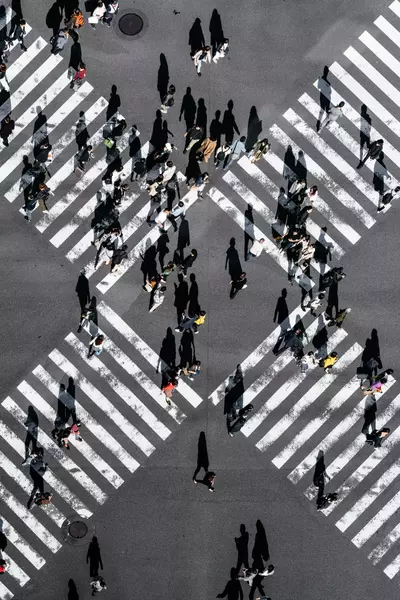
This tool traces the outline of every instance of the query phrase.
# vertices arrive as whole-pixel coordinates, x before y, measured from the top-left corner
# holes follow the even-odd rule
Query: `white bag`
[[[99,21],[98,17],[94,16],[90,16],[88,19],[88,23],[93,24],[97,24]]]

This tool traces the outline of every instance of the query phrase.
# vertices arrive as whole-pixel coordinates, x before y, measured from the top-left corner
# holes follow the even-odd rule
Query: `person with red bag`
[[[83,81],[86,76],[87,72],[85,64],[82,62],[80,62],[77,70],[71,82],[70,87],[72,89],[74,89],[75,84],[79,87],[82,85]]]

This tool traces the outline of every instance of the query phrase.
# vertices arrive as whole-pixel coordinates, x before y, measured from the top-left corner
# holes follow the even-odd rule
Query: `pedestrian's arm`
[[[227,596],[228,592],[228,586],[227,584],[223,592],[217,595],[217,598],[225,598],[223,597]]]

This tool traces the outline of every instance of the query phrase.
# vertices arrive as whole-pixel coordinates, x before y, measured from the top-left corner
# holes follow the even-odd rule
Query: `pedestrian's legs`
[[[229,154],[225,159],[223,167],[223,170],[227,170],[231,165],[234,159],[232,156],[232,154]]]
[[[199,60],[196,67],[196,71],[199,76],[201,75],[201,68],[202,62],[203,61]]]
[[[364,157],[365,158],[362,158],[357,166],[357,169],[359,169],[363,166],[370,156],[370,151],[369,148],[367,152]]]
[[[327,115],[323,120],[319,129],[319,134],[331,121],[329,115]]]
[[[199,141],[195,139],[196,140],[190,140],[187,145],[185,149],[185,152],[190,152],[191,148]]]
[[[46,204],[45,200],[42,196],[38,201],[40,210],[44,213],[48,213],[49,212],[47,207]]]

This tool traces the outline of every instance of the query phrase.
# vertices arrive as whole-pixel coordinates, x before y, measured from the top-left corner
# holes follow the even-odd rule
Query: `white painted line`
[[[79,105],[89,94],[93,89],[89,83],[85,82],[78,91],[75,92],[49,119],[47,125],[47,134],[51,135],[54,130],[70,113],[76,109]],[[21,146],[18,149],[2,166],[0,173],[0,183],[17,168],[21,166],[22,160],[24,155],[29,155],[32,151],[34,147],[34,142],[31,136],[31,138]]]
[[[292,440],[271,462],[279,469],[306,443],[310,440],[311,436],[315,434],[330,417],[337,410],[360,388],[360,381],[356,378],[354,378],[347,384],[329,401],[321,415],[308,422],[302,430]]]
[[[107,495],[101,490],[97,484],[90,479],[88,475],[79,468],[77,464],[72,461],[40,428],[38,431],[38,442],[52,457],[56,459],[59,463],[99,504],[103,504],[107,500]],[[9,396],[2,402],[2,406],[23,426],[27,416]]]
[[[304,375],[300,373],[293,376],[276,392],[269,398],[255,414],[247,420],[246,424],[242,427],[241,432],[247,437],[252,434],[255,430],[275,408],[290,395],[304,378]],[[243,393],[243,406],[251,403],[265,388],[275,377],[279,373],[293,360],[293,355],[289,349],[281,354]],[[305,332],[304,337],[310,340],[326,325],[322,315],[314,320]]]
[[[290,409],[260,440],[255,446],[261,451],[265,451],[295,422],[297,418],[315,402],[328,388],[337,378],[357,357],[362,352],[362,348],[358,344],[354,344],[338,361],[335,366],[334,373],[324,374]],[[339,343],[343,341],[347,334],[340,328],[329,338],[327,346],[328,355]]]
[[[32,532],[51,552],[55,553],[63,546],[34,516],[24,505],[19,502],[11,492],[0,483],[0,498],[15,515],[19,517],[26,527],[28,527]]]
[[[271,196],[277,203],[280,192],[278,187],[265,175],[263,171],[248,159],[247,156],[243,156],[238,162],[245,172],[254,179],[259,182],[262,187],[266,189]],[[325,232],[309,217],[306,222],[306,229],[314,238],[327,248],[330,248],[333,256],[338,259],[342,257],[345,251]],[[274,214],[272,212],[272,223],[276,229],[283,231],[276,219]],[[256,197],[260,207],[260,215],[265,205]],[[258,210],[256,206],[253,207]]]
[[[75,138],[75,128],[70,128],[63,136],[56,141],[52,148],[53,158],[53,166],[55,160],[67,147]],[[104,98],[99,98],[85,113],[85,120],[87,127],[95,119],[96,119],[107,106],[108,105]],[[22,190],[21,185],[21,178],[5,193],[5,196],[9,202],[13,202],[20,194]],[[54,190],[56,186],[52,185],[50,189]],[[22,185],[24,189],[26,185]],[[73,166],[70,172],[72,173]]]
[[[96,307],[98,312],[104,318],[127,340],[156,371],[165,369],[167,365],[163,362],[159,365],[160,360],[158,355],[130,328],[128,324],[103,301]],[[202,398],[187,384],[183,381],[179,379],[179,383],[176,389],[195,409],[202,402]]]
[[[82,343],[72,332],[64,339],[89,367],[91,367],[131,409],[163,440],[164,440],[172,433],[147,407],[138,397],[113,374],[100,359],[95,356],[88,358],[87,346]],[[170,414],[179,422],[179,416]],[[108,338],[106,338],[105,347],[107,352]]]
[[[117,489],[122,485],[124,481],[87,443],[83,438],[81,441],[76,440],[74,434],[69,437],[70,444],[75,447],[86,459],[112,486]],[[24,380],[17,388],[27,399],[50,423],[54,423],[57,417],[57,412],[53,410],[47,402]]]
[[[5,6],[5,14],[3,18],[1,18],[0,23],[0,31],[6,27],[8,26],[11,21],[12,17],[12,10],[11,6],[7,6],[6,8]]]
[[[365,435],[359,434],[348,447],[344,450],[326,467],[331,480],[345,468],[361,449],[365,448]],[[385,410],[380,417],[380,422],[385,423],[393,417],[396,412],[400,409],[400,394],[389,405]],[[307,489],[303,494],[310,500],[315,498],[317,494],[315,486],[311,485]],[[395,382],[395,380],[387,382],[384,390],[380,395],[380,397],[390,389]]]
[[[334,213],[330,206],[321,197],[319,189],[319,195],[313,202],[314,208],[324,216],[329,224],[333,225],[341,234],[353,244],[357,243],[361,236],[350,226]],[[282,160],[277,155],[270,151],[269,151],[264,158],[280,175],[282,175],[284,164]],[[294,142],[290,142],[293,146],[293,151],[298,153],[301,149]],[[285,145],[285,141],[282,141],[283,145]]]
[[[359,37],[360,41],[362,41],[367,48],[372,52],[395,74],[400,78],[400,62],[379,42],[368,32],[364,31]]]
[[[389,4],[389,9],[391,9],[399,18],[400,16],[400,3],[398,0],[394,0],[390,6]]]
[[[32,482],[29,478],[8,459],[4,453],[0,451],[0,466],[7,474],[10,477],[16,482],[27,495],[29,497],[33,487]],[[56,524],[60,529],[66,518],[52,503],[52,505],[40,506]]]
[[[359,533],[355,536],[351,540],[355,546],[359,548],[363,546],[384,524],[387,521],[397,512],[400,506],[400,491],[395,494],[375,516],[361,529]],[[396,530],[391,533],[396,542],[399,537],[400,526],[397,526]],[[385,539],[385,547],[380,551],[383,551],[390,542],[391,545],[391,539]],[[371,558],[375,558],[375,554],[374,556]]]
[[[47,468],[43,478],[49,486],[51,486],[63,499],[66,503],[70,505],[77,514],[84,518],[89,518],[93,514],[69,489],[61,480],[56,477],[50,468]],[[25,449],[23,441],[9,428],[0,420],[0,436],[18,453],[21,458],[25,459]]]
[[[120,266],[118,273],[110,273],[99,282],[96,287],[101,293],[105,294],[137,261],[146,250],[158,240],[161,234],[159,228],[155,227],[129,252],[128,257]],[[195,203],[198,197],[197,191],[191,191],[182,198],[186,205],[186,211]],[[163,227],[166,231],[171,227],[171,223],[169,222]]]
[[[116,439],[87,412],[81,404],[74,399],[73,400],[66,391],[64,392],[71,401],[70,405],[75,404],[76,411],[83,423],[85,428],[89,430],[115,457],[119,459],[122,464],[132,473],[141,465],[124,449]],[[43,367],[39,365],[32,372],[38,379],[55,397],[59,398],[59,384]]]
[[[98,389],[89,382],[58,350],[54,350],[49,354],[49,358],[63,371],[69,376],[73,377],[76,383],[89,398],[107,415],[146,456],[150,456],[155,449],[155,447],[129,422]]]
[[[8,82],[11,82],[41,51],[47,44],[43,38],[39,37],[34,43],[30,45],[24,53],[7,68],[6,74]]]
[[[12,578],[16,580],[18,584],[22,587],[31,579],[11,558],[6,552],[2,551],[3,559],[8,562],[8,567],[7,572]]]
[[[322,155],[328,161],[342,174],[367,198],[376,206],[378,206],[377,193],[371,185],[365,182],[355,169],[349,165],[346,161],[327,144],[322,137],[309,127],[305,121],[291,109],[288,109],[283,116],[296,130],[304,136],[307,141],[315,147]],[[368,223],[370,216],[361,206],[358,209],[358,218],[364,223]]]
[[[331,124],[329,131],[337,139],[359,160],[360,156],[360,145],[349,135],[345,129],[339,126],[337,122]],[[299,102],[316,118],[318,118],[320,108],[317,103],[312,100],[312,98],[305,93],[299,98]],[[365,165],[374,175],[378,173],[383,179],[386,175],[385,168],[377,161],[367,160]],[[375,190],[370,199],[376,207],[379,205],[378,198],[379,193]],[[399,183],[390,173],[389,175],[391,179],[390,186],[395,188]]]
[[[288,261],[284,253],[280,252],[279,248],[271,241],[268,236],[246,218],[244,214],[225,196],[216,188],[212,187],[208,192],[209,197],[227,214],[237,223],[240,228],[248,234],[251,238],[256,239],[264,238],[264,248],[266,253],[288,274],[289,268]],[[308,290],[316,285],[306,275],[303,280],[298,283]],[[297,276],[301,271],[297,266],[295,278],[297,280]],[[305,285],[303,286],[303,281]]]
[[[88,171],[84,173],[80,180],[76,183],[72,190],[66,194],[63,198],[56,202],[47,214],[42,217],[35,226],[42,234],[65,210],[67,210],[81,193],[87,190],[87,189],[97,178],[101,176],[103,172],[107,167],[106,156],[96,162]],[[118,143],[118,148],[121,154],[129,144],[129,133],[125,133],[120,139]]]
[[[21,553],[23,557],[27,560],[38,570],[46,563],[45,559],[35,550],[29,544],[1,515],[2,530],[8,541]]]
[[[382,16],[380,16],[373,22],[383,33],[387,35],[390,40],[400,49],[400,32],[388,21]]]
[[[368,106],[368,109],[372,110],[381,121],[395,134],[400,137],[400,122],[381,104],[362,86],[336,62],[330,66],[330,72],[364,104]]]
[[[400,569],[400,553],[384,570],[383,572],[391,579],[397,574]],[[400,531],[400,524],[398,527]]]
[[[105,335],[107,342],[107,352],[117,363],[121,367],[132,376],[139,385],[151,396],[153,400],[175,420],[178,424],[182,423],[186,416],[176,405],[172,400],[170,406],[166,403],[164,395],[159,388],[151,380],[111,339],[97,326],[92,327],[88,324],[83,328],[91,335],[96,335],[99,333]],[[163,435],[162,439],[166,439],[171,433],[171,430],[162,430]],[[76,338],[70,341],[66,338],[71,345],[75,342]],[[106,379],[109,381],[110,377]],[[74,334],[70,334],[70,337]]]

